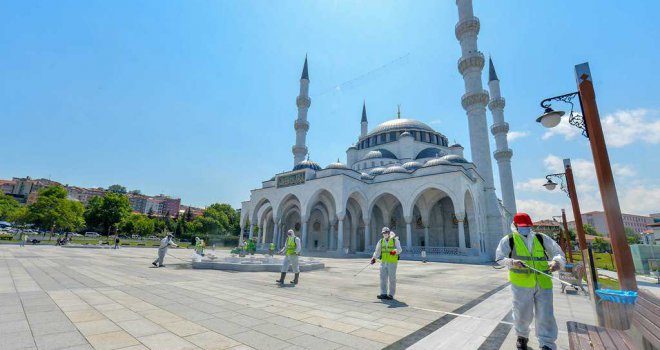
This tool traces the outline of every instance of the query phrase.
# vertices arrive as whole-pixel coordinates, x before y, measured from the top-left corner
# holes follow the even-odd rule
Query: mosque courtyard
[[[378,269],[373,266],[354,276],[369,262],[365,259],[323,259],[326,269],[301,274],[299,285],[279,287],[274,281],[280,274],[255,272],[244,273],[190,269],[190,250],[170,249],[165,268],[152,268],[151,263],[158,253],[154,248],[125,248],[120,250],[0,245],[0,349],[235,349],[483,349],[516,348],[511,321],[511,298],[505,271],[493,269],[490,265],[480,265],[400,261],[396,301],[381,301],[375,298],[378,293]],[[560,332],[558,346],[567,348],[566,320],[576,320],[594,324],[587,299],[582,296],[561,294],[556,287],[555,310]],[[533,349],[539,349],[532,338]],[[218,251],[220,257],[229,253]]]

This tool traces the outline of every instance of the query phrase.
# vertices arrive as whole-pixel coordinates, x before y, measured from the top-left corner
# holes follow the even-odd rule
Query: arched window
[[[384,164],[384,162],[382,161],[380,161],[380,165],[383,166]]]
[[[375,163],[373,160],[371,163],[372,168],[373,167],[375,167]]]
[[[397,139],[397,132],[390,132],[390,142],[396,141]]]
[[[386,143],[386,134],[384,133],[380,135],[380,143]]]

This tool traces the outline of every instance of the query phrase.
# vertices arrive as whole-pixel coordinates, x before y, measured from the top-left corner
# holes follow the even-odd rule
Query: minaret
[[[503,110],[505,105],[505,99],[501,97],[500,86],[498,78],[491,58],[489,58],[489,80],[488,84],[491,98],[488,106],[493,116],[493,123],[491,131],[495,138],[496,144],[496,149],[493,154],[498,165],[503,204],[507,211],[513,216],[516,212],[516,207],[513,183],[511,165],[512,150],[508,147],[507,135],[509,130],[509,125],[504,120]]]
[[[461,104],[467,112],[472,161],[475,165],[478,173],[483,179],[485,183],[485,191],[487,223],[482,244],[485,253],[491,257],[502,234],[503,224],[498,198],[495,193],[492,164],[486,115],[486,107],[489,101],[488,92],[483,89],[481,73],[485,62],[484,55],[478,51],[477,38],[480,28],[480,21],[473,13],[472,0],[456,0],[460,19],[455,27],[455,34],[460,43],[462,55],[458,62],[458,70],[463,77],[466,92],[461,98]]]
[[[360,138],[362,138],[366,136],[368,132],[368,124],[366,110],[366,102],[363,102],[363,106],[361,122],[361,131]]]
[[[311,104],[311,100],[309,97],[309,82],[307,56],[306,55],[300,82],[300,90],[299,95],[296,100],[296,104],[298,109],[298,113],[297,118],[294,124],[294,128],[296,132],[296,143],[292,148],[292,152],[294,156],[294,166],[303,161],[308,152],[306,144],[306,135],[309,128],[309,124],[307,120],[307,113],[308,109]]]

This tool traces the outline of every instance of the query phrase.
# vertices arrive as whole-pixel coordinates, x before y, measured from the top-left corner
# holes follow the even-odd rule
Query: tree
[[[638,244],[641,239],[641,235],[634,230],[633,228],[629,227],[624,227],[624,231],[627,239],[628,244]]]
[[[150,207],[148,211],[147,215],[149,218],[153,218],[154,216],[154,211],[152,207]]]
[[[188,223],[189,222],[193,220],[193,214],[191,210],[191,207],[188,207],[188,208],[185,215],[185,219]]]
[[[85,218],[89,226],[99,228],[107,235],[109,234],[112,229],[130,214],[132,209],[127,196],[122,194],[114,193],[108,193],[105,197],[94,197],[89,203],[86,211],[85,212]]]
[[[51,186],[40,190],[36,202],[29,205],[25,220],[36,225],[39,228],[53,232],[57,230],[76,231],[83,227],[85,223],[83,216],[84,210],[83,205],[79,202],[67,199],[67,193],[63,186]]]
[[[13,216],[17,210],[21,207],[19,203],[13,197],[3,194],[5,193],[0,193],[0,220],[5,221],[11,221]]]
[[[602,233],[597,232],[595,228],[591,225],[587,224],[583,224],[583,228],[585,233],[586,234],[594,236],[601,237],[603,236]]]
[[[154,221],[141,214],[132,213],[123,219],[119,226],[120,231],[125,234],[144,236],[152,235],[155,230]]]
[[[608,248],[610,244],[600,237],[595,237],[592,243],[593,248],[598,252],[605,252],[609,250]]]
[[[115,193],[124,194],[128,193],[127,192],[127,188],[118,184],[115,184],[108,187],[108,191]]]
[[[142,192],[138,189],[134,190],[129,191],[129,194],[136,195],[140,195],[141,193]]]

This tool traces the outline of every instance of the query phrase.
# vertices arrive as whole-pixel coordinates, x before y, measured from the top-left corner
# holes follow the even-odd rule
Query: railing
[[[423,248],[426,252],[427,256],[432,255],[439,255],[462,256],[475,256],[479,255],[479,250],[475,248],[464,248],[462,249],[458,247],[415,247],[407,248],[409,247],[402,247],[403,254],[416,255],[421,255]]]

